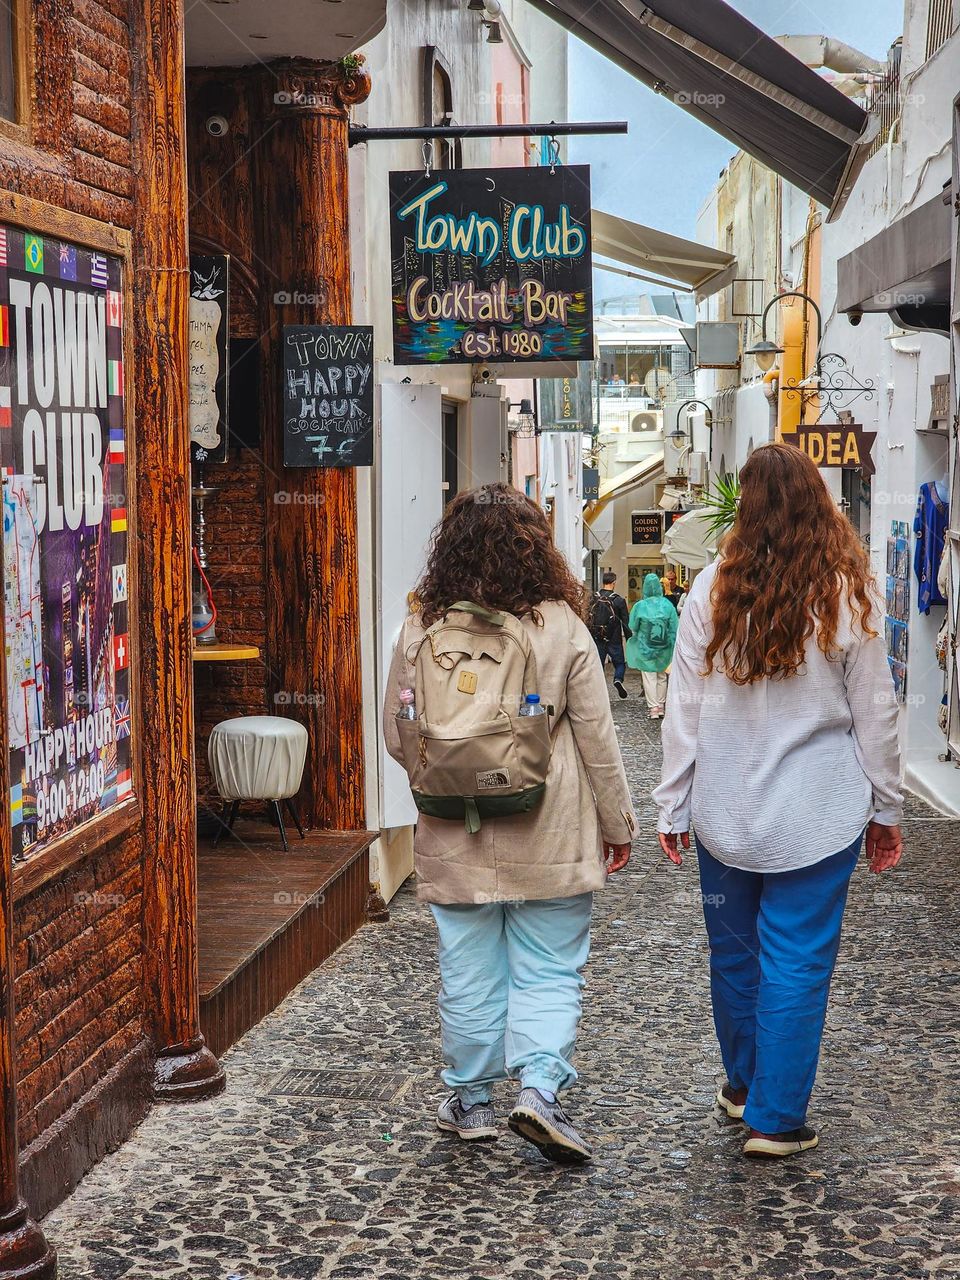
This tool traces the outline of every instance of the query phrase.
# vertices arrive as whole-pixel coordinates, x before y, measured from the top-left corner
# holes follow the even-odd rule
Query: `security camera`
[[[228,132],[230,127],[227,119],[223,115],[216,114],[207,118],[206,123],[207,132],[212,136],[218,138],[225,136]]]
[[[487,366],[483,366],[479,371],[478,376],[480,381],[485,382],[485,383],[490,381],[493,375],[491,369]]]
[[[852,311],[847,314],[848,322],[854,327],[859,326],[863,318],[863,313],[860,311]]]

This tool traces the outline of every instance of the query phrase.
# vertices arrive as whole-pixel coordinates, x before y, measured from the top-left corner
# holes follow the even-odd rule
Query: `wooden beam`
[[[141,736],[144,826],[143,951],[146,1025],[157,1053],[154,1087],[157,1098],[174,1100],[209,1097],[223,1089],[226,1078],[199,1031],[196,919],[197,897],[195,767],[194,763],[191,640],[191,495],[187,418],[187,323],[189,284],[187,246],[183,24],[183,0],[140,0],[130,7],[134,54],[134,129],[136,168],[134,248],[134,329],[137,347],[135,363],[138,593],[140,671],[133,673],[151,693],[139,726]]]
[[[260,325],[264,337],[263,450],[266,479],[267,643],[268,701],[283,693],[279,707],[304,721],[311,741],[298,808],[310,826],[352,831],[365,826],[355,474],[352,469],[284,469],[280,405],[282,366],[281,338],[284,324],[350,323],[351,293],[348,214],[348,108],[369,95],[369,77],[361,70],[294,60],[274,63],[259,72],[259,138],[254,147],[257,200],[257,257],[261,268]]]

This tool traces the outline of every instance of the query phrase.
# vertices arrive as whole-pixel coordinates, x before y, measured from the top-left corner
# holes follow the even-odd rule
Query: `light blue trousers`
[[[459,1095],[465,1107],[490,1098],[493,1082],[518,1076],[523,1086],[558,1092],[578,1078],[571,1062],[581,1010],[582,969],[589,956],[592,893],[575,897],[502,903],[431,905],[438,929],[441,988],[439,1001],[444,1059],[448,1065],[441,1078]]]

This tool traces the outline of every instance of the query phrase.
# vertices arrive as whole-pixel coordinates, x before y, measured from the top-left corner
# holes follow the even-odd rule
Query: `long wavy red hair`
[[[807,644],[815,634],[817,647],[828,657],[838,656],[836,638],[843,599],[868,635],[877,635],[872,625],[871,574],[868,558],[849,521],[836,506],[819,471],[804,451],[790,444],[773,443],[756,448],[740,472],[741,495],[736,519],[722,546],[722,555],[711,593],[713,634],[706,651],[706,671],[720,670],[737,685],[746,685],[767,677],[789,677],[801,669]]]
[[[425,627],[436,621],[455,603],[463,599],[520,616],[536,613],[536,607],[547,600],[566,601],[579,616],[584,616],[585,592],[554,543],[546,516],[539,506],[510,485],[496,483],[460,493],[450,502],[434,531],[427,564],[415,594]]]

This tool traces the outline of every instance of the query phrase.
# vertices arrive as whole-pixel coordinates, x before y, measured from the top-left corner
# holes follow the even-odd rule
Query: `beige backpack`
[[[478,832],[482,819],[530,811],[542,802],[551,752],[550,723],[552,707],[545,714],[520,716],[525,695],[538,693],[536,661],[528,635],[517,617],[461,600],[427,630],[414,655],[407,654],[415,669],[416,719],[398,719],[399,735],[412,792],[419,811],[433,817],[464,821],[468,833]]]

